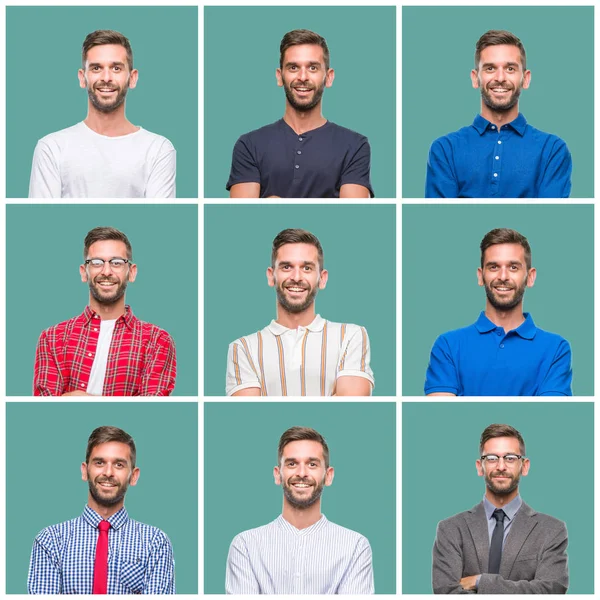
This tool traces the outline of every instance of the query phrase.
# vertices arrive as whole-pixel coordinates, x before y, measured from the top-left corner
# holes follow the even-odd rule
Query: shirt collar
[[[512,331],[524,339],[534,339],[536,332],[536,327],[530,313],[523,313],[525,317],[525,321],[516,329]],[[475,326],[480,333],[488,333],[499,327],[489,320],[483,310],[475,324]]]
[[[521,136],[523,136],[526,130],[527,124],[525,117],[520,112],[516,119],[504,126],[509,126],[517,132]],[[477,115],[474,120],[472,125],[480,135],[492,127],[492,123],[480,115]]]
[[[510,522],[513,519],[520,508],[523,502],[519,494],[515,498],[506,505],[502,507],[502,509],[506,515],[506,516]],[[493,513],[497,508],[484,496],[483,502],[486,515],[486,517],[489,521],[492,517]]]
[[[129,520],[128,513],[124,507],[107,519],[113,529],[119,529]],[[98,528],[98,524],[104,519],[95,511],[87,505],[86,505],[82,516],[85,521],[94,528]]]
[[[283,516],[284,515],[279,515],[275,522],[286,531],[298,536],[307,536],[317,532],[324,528],[328,522],[328,521],[324,514],[322,514],[320,519],[315,523],[309,527],[302,529],[298,529],[287,521]]]
[[[320,315],[316,315],[315,319],[307,326],[305,328],[312,332],[318,332],[323,330],[326,321]],[[279,336],[291,331],[297,331],[288,328],[278,323],[274,320],[272,320],[268,327],[269,329],[274,335]]]
[[[133,330],[135,318],[132,311],[130,306],[126,304],[125,309],[125,313],[116,321],[118,322],[121,320],[127,325],[129,329]],[[89,324],[90,320],[97,316],[97,314],[88,304],[83,311],[82,316],[86,324]]]

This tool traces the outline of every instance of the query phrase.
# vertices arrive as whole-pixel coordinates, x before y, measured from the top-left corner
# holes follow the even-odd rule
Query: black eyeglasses
[[[114,258],[109,260],[105,260],[98,258],[94,258],[85,260],[85,264],[95,269],[99,269],[104,268],[104,264],[108,262],[110,266],[113,271],[117,271],[121,270],[129,263],[129,259],[118,258]]]
[[[510,453],[503,456],[500,456],[493,454],[484,455],[480,457],[482,461],[483,460],[492,465],[498,464],[499,460],[503,459],[505,464],[510,465],[516,464],[519,460],[527,457],[520,455]]]

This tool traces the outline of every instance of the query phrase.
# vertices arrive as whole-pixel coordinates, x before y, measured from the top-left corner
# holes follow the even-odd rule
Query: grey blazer
[[[441,521],[438,525],[433,551],[432,582],[434,593],[527,594],[553,594],[566,593],[568,586],[568,570],[566,550],[568,542],[566,524],[552,517],[535,511],[523,502],[505,540],[499,574],[488,574],[489,536],[483,501],[470,510]],[[481,574],[478,590],[465,591],[459,583],[461,578]]]

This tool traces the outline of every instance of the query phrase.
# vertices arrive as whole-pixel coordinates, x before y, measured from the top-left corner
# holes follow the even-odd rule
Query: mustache
[[[109,483],[112,485],[120,486],[119,481],[114,478],[105,476],[100,476],[95,479],[95,483]]]

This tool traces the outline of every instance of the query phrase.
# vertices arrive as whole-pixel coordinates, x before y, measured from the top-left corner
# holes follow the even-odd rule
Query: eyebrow
[[[315,462],[320,464],[322,460],[317,457],[308,457],[306,460],[309,462]],[[299,459],[292,457],[287,457],[289,458],[284,458],[284,463],[291,462],[289,461],[299,462]]]
[[[279,266],[286,266],[290,265],[291,267],[292,263],[289,261],[281,261],[277,264],[279,264]],[[305,261],[304,260],[303,265],[308,266],[316,266],[316,263],[312,261]]]
[[[305,63],[309,66],[321,66],[321,63],[318,61],[310,61],[307,63]],[[300,64],[297,62],[286,62],[285,65],[285,67],[293,66],[297,66]]]
[[[508,265],[516,265],[521,266],[523,263],[521,261],[513,260],[514,261],[509,261]],[[485,263],[485,266],[497,266],[499,263],[496,261],[489,261]]]
[[[127,464],[128,464],[128,460],[124,458],[120,458],[116,457],[112,462],[121,462]],[[106,462],[106,458],[99,456],[94,456],[89,460],[91,461],[100,460]]]
[[[511,66],[520,68],[520,64],[516,62],[497,63],[487,62],[488,63],[483,63],[482,68],[485,68],[489,66],[493,66],[494,67],[498,65],[498,64],[502,64],[506,67]]]
[[[112,66],[125,66],[125,63],[118,61],[114,61],[110,63],[108,63]],[[92,63],[88,63],[88,67],[102,66],[102,64],[98,62],[94,62]]]

